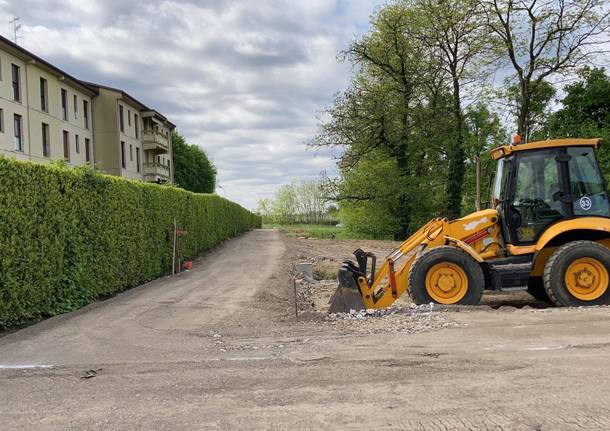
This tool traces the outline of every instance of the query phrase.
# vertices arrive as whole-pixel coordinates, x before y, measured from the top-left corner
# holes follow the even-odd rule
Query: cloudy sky
[[[5,37],[13,38],[8,20],[19,15],[22,24],[20,44],[70,73],[87,80],[121,88],[168,116],[190,143],[196,143],[206,150],[218,168],[218,193],[253,209],[259,198],[272,195],[278,186],[297,178],[315,177],[323,170],[334,172],[333,156],[306,149],[304,143],[315,134],[318,112],[332,102],[333,94],[347,86],[351,71],[349,65],[338,63],[335,56],[354,36],[367,32],[369,16],[382,0],[7,0],[0,0],[0,30]]]

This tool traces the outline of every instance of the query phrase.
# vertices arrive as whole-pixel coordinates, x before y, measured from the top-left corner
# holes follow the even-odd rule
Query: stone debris
[[[348,313],[327,314],[324,321],[352,332],[370,334],[393,333],[417,333],[460,326],[455,322],[450,320],[447,314],[432,304],[419,306],[413,305],[405,307],[393,307],[385,309],[365,310],[358,311],[352,310]]]
[[[337,286],[337,280],[316,280],[310,281],[303,278],[297,278],[297,300],[299,312],[308,317],[310,321],[315,322],[319,325],[329,325],[334,329],[351,333],[371,334],[392,333],[416,333],[458,326],[455,322],[451,321],[448,315],[442,307],[434,304],[424,305],[415,305],[408,300],[408,295],[403,295],[407,298],[386,309],[352,310],[348,313],[340,313],[328,314],[328,303]]]

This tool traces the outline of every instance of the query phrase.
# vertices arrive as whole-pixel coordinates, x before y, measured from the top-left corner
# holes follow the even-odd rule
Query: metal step
[[[499,265],[490,264],[490,273],[492,276],[494,290],[508,291],[515,290],[522,290],[527,289],[530,274],[533,266],[532,262],[526,263],[507,263]]]

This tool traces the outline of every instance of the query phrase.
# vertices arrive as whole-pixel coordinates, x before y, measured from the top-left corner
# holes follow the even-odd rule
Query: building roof
[[[67,81],[73,86],[78,88],[81,91],[90,96],[94,96],[98,94],[100,88],[118,92],[122,95],[120,96],[133,104],[143,111],[147,111],[152,112],[169,124],[171,128],[175,128],[175,125],[169,121],[166,117],[142,103],[132,96],[120,89],[98,84],[88,82],[78,79],[31,52],[25,49],[8,39],[0,35],[0,46],[3,45],[5,50],[27,63],[34,64]]]
[[[71,85],[75,86],[86,94],[93,96],[97,94],[96,89],[87,85],[80,80],[62,70],[41,58],[4,37],[0,35],[0,45],[4,45],[4,49],[27,63],[34,64],[65,80],[69,81]]]
[[[161,118],[165,122],[167,122],[171,129],[177,127],[172,123],[163,115],[159,113],[159,112],[148,107],[144,104],[134,97],[127,93],[123,90],[105,85],[82,81],[83,85],[89,86],[89,87],[97,89],[103,89],[116,92],[120,94],[122,99],[124,99],[136,106],[145,113],[150,113],[156,116]]]
[[[509,155],[515,152],[540,149],[561,147],[582,146],[591,146],[597,148],[601,145],[601,139],[597,138],[589,139],[565,138],[567,139],[559,139],[533,142],[515,145],[507,145],[495,148],[490,153],[492,158],[496,160]]]

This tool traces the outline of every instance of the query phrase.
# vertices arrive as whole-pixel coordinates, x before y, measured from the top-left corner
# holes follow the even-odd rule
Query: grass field
[[[288,235],[302,237],[324,239],[374,239],[364,235],[348,231],[345,227],[339,226],[320,225],[310,224],[301,224],[287,225],[264,223],[262,228],[271,229],[278,229]]]

